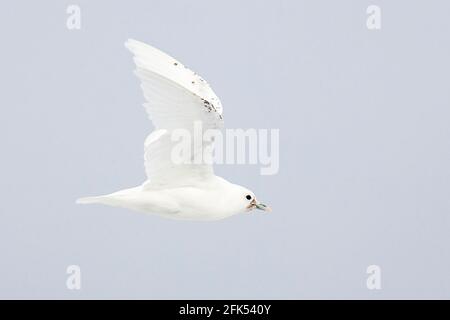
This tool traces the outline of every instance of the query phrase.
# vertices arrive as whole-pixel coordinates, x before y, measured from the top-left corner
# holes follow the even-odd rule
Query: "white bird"
[[[129,39],[124,45],[134,54],[135,72],[140,80],[144,95],[147,101],[144,106],[156,129],[145,140],[145,167],[148,180],[139,186],[100,196],[80,198],[76,203],[99,203],[107,205],[126,208],[146,213],[153,213],[169,218],[187,220],[218,220],[243,212],[248,212],[255,208],[270,211],[269,207],[259,202],[252,191],[215,175],[211,163],[174,163],[171,154],[174,144],[170,136],[175,130],[181,128],[193,132],[193,122],[200,121],[204,129],[219,129],[223,123],[221,102],[204,79],[170,56],[151,46],[135,40]]]

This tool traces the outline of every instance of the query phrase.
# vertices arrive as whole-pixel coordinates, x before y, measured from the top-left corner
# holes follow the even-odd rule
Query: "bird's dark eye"
[[[246,199],[249,200],[253,199],[252,198],[252,196],[250,195],[246,195]]]

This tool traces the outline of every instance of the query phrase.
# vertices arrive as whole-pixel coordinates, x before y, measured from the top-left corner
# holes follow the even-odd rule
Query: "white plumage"
[[[171,138],[173,130],[182,129],[193,134],[194,122],[201,123],[203,130],[221,128],[223,124],[223,110],[220,100],[205,80],[175,59],[157,49],[136,40],[128,40],[124,45],[133,53],[136,66],[135,72],[140,80],[146,102],[144,106],[150,119],[156,128],[147,138],[144,145],[145,168],[148,180],[140,186],[101,196],[77,199],[77,203],[99,203],[127,208],[147,213],[153,213],[176,219],[207,220],[216,220],[256,208],[268,210],[268,207],[258,202],[252,192],[245,188],[231,183],[222,178],[215,176],[211,164],[203,163],[174,163],[171,153],[175,144]],[[199,150],[194,149],[192,154],[212,149],[203,147]]]

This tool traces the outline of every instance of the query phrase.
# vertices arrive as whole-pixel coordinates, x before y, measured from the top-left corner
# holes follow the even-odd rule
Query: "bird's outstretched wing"
[[[134,55],[134,61],[136,65],[135,72],[140,80],[144,95],[147,101],[144,105],[149,117],[155,126],[155,130],[147,138],[145,144],[145,168],[149,181],[148,185],[152,187],[166,187],[190,184],[196,181],[204,179],[213,174],[212,165],[203,163],[179,163],[173,157],[174,146],[181,141],[173,141],[174,130],[180,129],[191,133],[191,146],[194,146],[191,153],[191,160],[194,162],[194,155],[199,152],[208,152],[209,148],[200,149],[193,144],[194,134],[194,123],[201,124],[202,130],[222,128],[223,123],[222,106],[220,101],[205,80],[175,59],[157,49],[136,40],[129,40],[124,44]]]

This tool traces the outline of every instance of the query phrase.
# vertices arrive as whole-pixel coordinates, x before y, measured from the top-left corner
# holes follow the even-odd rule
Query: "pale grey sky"
[[[108,1],[18,1],[2,3],[0,30],[2,44],[0,141],[2,148],[0,219],[0,298],[346,298],[450,298],[450,219],[450,127],[449,58],[450,4],[446,1],[234,1],[131,1],[115,3]],[[172,221],[111,207],[75,205],[74,200],[81,196],[106,193],[143,182],[143,141],[152,128],[141,105],[144,100],[135,77],[131,56],[122,43],[130,37],[147,42],[171,54],[207,79],[222,101],[227,128],[280,128],[280,170],[276,176],[260,176],[258,165],[219,165],[217,174],[248,187],[273,207],[272,215],[243,215],[213,223]],[[66,288],[66,266],[74,264],[81,266],[82,290],[73,292]],[[366,8],[373,3],[381,7],[382,30],[371,31],[366,28]],[[381,266],[382,290],[366,289],[366,267],[373,264]],[[67,5],[76,3],[81,9],[81,30],[66,29]]]

